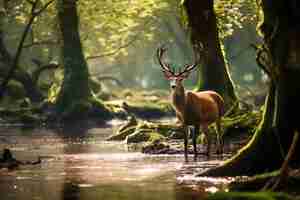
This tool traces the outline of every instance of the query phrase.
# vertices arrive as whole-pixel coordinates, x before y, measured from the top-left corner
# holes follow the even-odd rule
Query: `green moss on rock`
[[[164,136],[163,136],[158,133],[150,131],[152,130],[146,129],[138,129],[133,133],[131,134],[126,137],[126,141],[128,144],[131,143],[136,143],[145,142],[150,141],[148,142],[159,140],[161,140],[165,139]]]
[[[21,83],[17,82],[17,81],[12,80],[10,81],[9,82],[7,86],[7,91],[8,95],[14,99],[21,99],[25,98],[26,94],[24,88]]]
[[[263,192],[252,192],[254,193],[246,192],[218,192],[216,193],[211,195],[205,200],[295,200],[295,198],[288,195],[284,193]]]

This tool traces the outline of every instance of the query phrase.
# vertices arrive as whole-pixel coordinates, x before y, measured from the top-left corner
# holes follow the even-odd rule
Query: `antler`
[[[157,49],[157,56],[159,63],[162,68],[162,70],[164,73],[166,77],[167,78],[169,78],[176,75],[174,73],[170,68],[170,65],[166,63],[165,64],[162,60],[163,55],[167,50],[167,48],[163,47],[161,47]]]
[[[199,59],[195,59],[197,60],[191,65],[185,65],[182,72],[181,70],[177,73],[173,70],[171,69],[169,64],[163,62],[162,58],[164,54],[167,50],[167,48],[163,47],[161,47],[157,49],[157,56],[159,63],[162,68],[162,70],[166,78],[169,79],[172,77],[176,77],[187,78],[189,74],[199,63]]]
[[[181,71],[177,74],[175,75],[178,77],[180,77],[187,78],[189,74],[200,62],[200,54],[197,54],[194,50],[194,54],[195,60],[193,64],[189,64],[185,65],[182,72]]]
[[[184,71],[180,71],[177,75],[176,73],[176,77],[181,77],[179,76],[186,78],[189,74],[198,64],[198,62],[193,63],[195,64],[189,65],[185,65],[184,69],[182,70]]]

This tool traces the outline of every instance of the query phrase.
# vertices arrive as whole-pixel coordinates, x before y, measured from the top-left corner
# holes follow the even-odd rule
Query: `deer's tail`
[[[225,113],[224,105],[224,101],[223,99],[219,94],[215,94],[214,96],[213,94],[213,98],[217,104],[218,105],[219,117],[220,119]]]

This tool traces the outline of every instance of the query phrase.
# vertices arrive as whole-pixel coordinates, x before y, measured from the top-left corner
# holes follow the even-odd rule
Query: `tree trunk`
[[[83,54],[82,49],[79,32],[79,21],[77,11],[77,7],[76,0],[60,0],[58,3],[58,14],[59,26],[61,31],[62,37],[62,57],[64,69],[64,78],[58,98],[56,103],[59,113],[68,112],[72,109],[76,107],[75,105],[79,103],[87,103],[91,93],[88,83],[89,72],[88,71],[88,67]]]
[[[24,70],[18,66],[16,67],[18,68],[15,72],[12,77],[12,79],[14,79],[20,82],[23,86],[25,90],[26,94],[27,97],[33,102],[41,102],[44,98],[42,94],[42,93],[37,86],[37,85],[33,80],[29,73],[28,73]],[[7,76],[9,69],[9,67],[12,67],[14,61],[11,54],[9,52],[4,42],[4,34],[2,30],[0,30],[0,56],[3,58],[1,59],[5,66],[0,71],[0,77],[2,78]]]
[[[205,176],[227,176],[250,175],[274,170],[279,168],[285,157],[291,144],[295,130],[299,130],[300,124],[297,116],[300,111],[300,86],[299,82],[300,72],[300,40],[298,36],[300,33],[299,18],[292,0],[288,2],[263,0],[261,5],[264,15],[264,19],[259,28],[264,37],[264,60],[269,60],[263,67],[271,78],[271,85],[269,91],[269,95],[265,107],[264,117],[261,123],[252,139],[239,153],[219,167],[207,171],[199,174]],[[292,159],[291,166],[300,166],[300,148],[298,143],[296,152]]]
[[[199,91],[202,90],[213,90],[221,94],[225,101],[225,107],[228,108],[235,102],[237,98],[234,91],[233,83],[229,75],[228,71],[220,45],[216,18],[213,7],[214,1],[212,0],[206,0],[202,1],[196,0],[185,0],[184,5],[188,17],[188,21],[190,30],[191,40],[195,53],[199,54],[200,58],[201,66],[198,71],[198,81],[196,89]]]

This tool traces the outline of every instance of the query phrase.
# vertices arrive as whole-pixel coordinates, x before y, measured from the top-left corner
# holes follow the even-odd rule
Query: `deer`
[[[197,150],[197,138],[201,129],[206,139],[207,143],[205,155],[210,156],[211,140],[208,134],[208,126],[213,123],[216,123],[217,141],[217,153],[222,154],[223,152],[223,143],[221,135],[221,118],[224,114],[224,101],[221,95],[216,92],[211,90],[196,92],[188,90],[185,90],[182,81],[188,78],[189,74],[195,69],[198,64],[197,60],[192,64],[188,64],[183,67],[183,69],[176,73],[175,70],[171,70],[170,64],[163,62],[163,56],[167,50],[167,48],[161,47],[157,49],[157,57],[159,64],[166,79],[170,81],[171,94],[170,95],[171,104],[175,111],[177,120],[179,124],[183,129],[184,135],[184,153],[186,161],[188,157],[188,147],[189,127],[192,126],[194,127],[192,135],[192,141],[194,154],[194,158],[196,158],[198,153]]]

